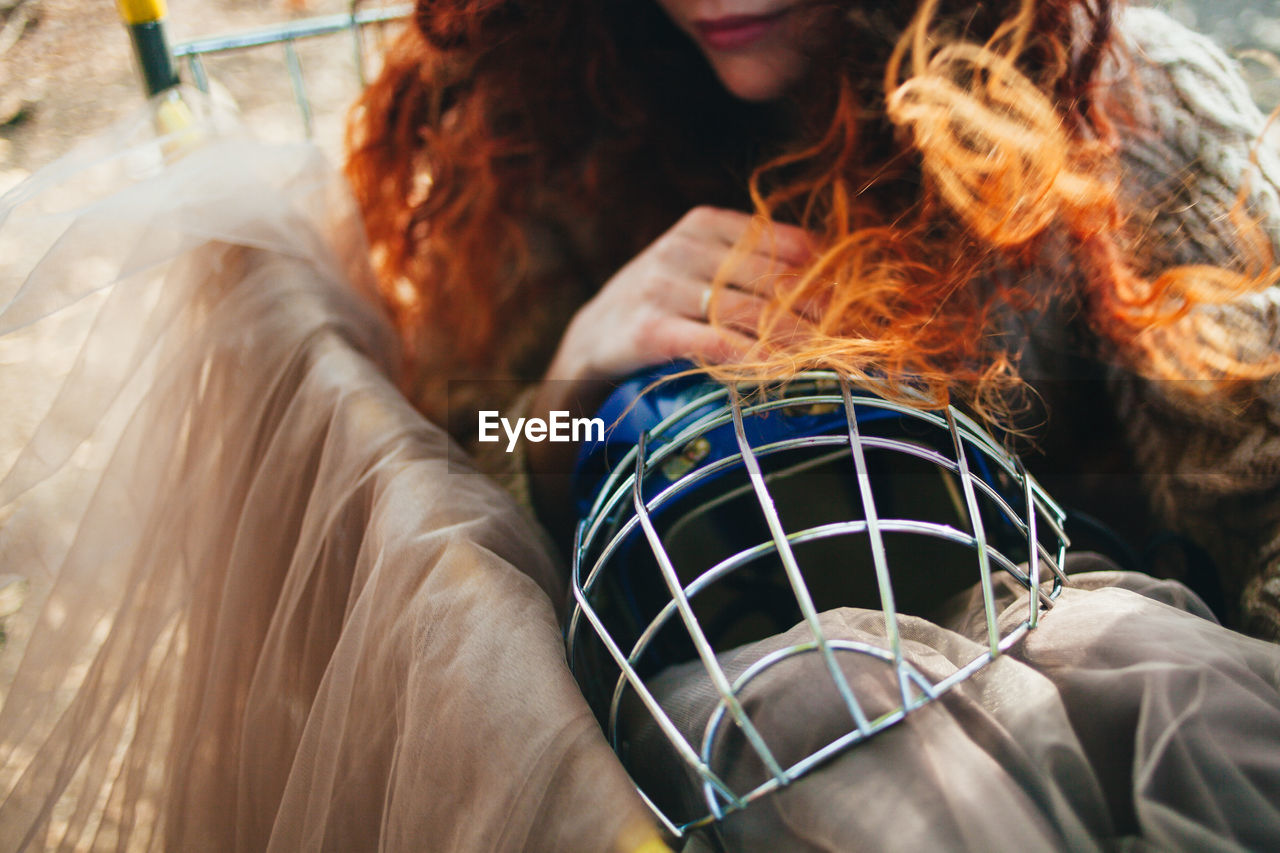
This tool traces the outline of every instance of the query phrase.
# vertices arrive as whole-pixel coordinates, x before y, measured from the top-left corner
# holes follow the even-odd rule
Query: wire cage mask
[[[658,818],[676,836],[724,817],[894,723],[968,678],[1033,629],[1064,584],[1064,514],[1011,455],[977,424],[955,409],[924,411],[853,390],[833,373],[811,372],[798,375],[780,393],[744,402],[737,389],[694,377],[669,381],[642,395],[654,377],[641,378],[620,389],[599,413],[610,428],[606,441],[584,449],[576,479],[582,491],[571,578],[572,607],[565,631],[570,666],[612,745]],[[755,724],[742,698],[762,673],[815,657],[848,716],[841,735],[801,756],[780,754]],[[977,583],[986,630],[983,652],[941,680],[927,678],[904,652],[903,615],[923,616]],[[692,730],[679,708],[666,707],[660,686],[672,673],[692,671],[713,691],[714,710]],[[842,606],[879,611],[880,642],[828,638],[819,614]],[[867,704],[844,672],[850,655],[881,668],[892,701]],[[762,656],[732,677],[723,663],[725,653],[787,630],[802,637]],[[760,769],[750,783],[730,785],[718,766],[727,741],[735,739]],[[1025,602],[1025,617],[1017,625],[997,618],[997,595],[1012,590]],[[671,794],[672,769],[698,799]],[[654,752],[664,753],[665,772],[653,773]]]

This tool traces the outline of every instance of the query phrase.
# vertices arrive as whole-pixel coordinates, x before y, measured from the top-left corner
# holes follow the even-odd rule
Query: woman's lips
[[[746,47],[760,40],[770,33],[789,10],[785,10],[765,15],[735,15],[694,21],[694,26],[702,40],[712,50],[728,51]]]

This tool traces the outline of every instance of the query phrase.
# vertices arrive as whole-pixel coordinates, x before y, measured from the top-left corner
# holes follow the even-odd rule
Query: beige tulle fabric
[[[1090,554],[1068,561],[1075,581],[1024,641],[950,693],[791,786],[728,818],[719,830],[728,851],[967,850],[1064,851],[1145,850],[1216,851],[1280,849],[1280,648],[1219,627],[1203,604],[1180,584],[1108,569],[1110,564]],[[742,693],[744,708],[785,767],[849,731],[849,714],[817,654],[766,670]],[[907,657],[929,679],[941,680],[982,652],[986,628],[977,588],[934,621],[903,616],[902,628]],[[679,763],[652,724],[639,713],[633,723],[641,780],[671,780],[666,805],[706,814],[703,790],[692,774],[672,774]],[[686,734],[699,743],[718,696],[698,664],[669,669],[657,680],[657,694]],[[760,760],[737,732],[726,732],[716,740],[711,765],[734,790],[747,790],[769,778]],[[869,716],[891,710],[899,700],[884,666],[858,654],[838,658]],[[825,612],[821,619],[827,638],[886,646],[882,613],[848,608]],[[720,656],[730,680],[769,653],[810,638],[802,624],[790,631]],[[1026,617],[1022,597],[1007,590],[999,599],[1006,631]]]
[[[397,357],[387,324],[357,292],[363,271],[358,228],[340,179],[311,147],[268,147],[205,124],[203,144],[191,132],[158,145],[146,117],[46,171],[5,199],[4,290],[0,292],[0,561],[30,581],[28,601],[3,656],[17,666],[0,719],[3,778],[0,848],[228,850],[633,850],[655,835],[648,813],[607,745],[567,671],[554,603],[563,602],[562,569],[504,491],[472,470],[442,432],[413,412],[388,378]]]

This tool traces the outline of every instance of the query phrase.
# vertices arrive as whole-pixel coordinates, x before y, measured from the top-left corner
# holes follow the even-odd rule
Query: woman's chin
[[[804,63],[783,61],[764,63],[758,60],[730,58],[713,64],[721,83],[730,94],[743,101],[756,102],[774,101],[783,97],[804,72]]]

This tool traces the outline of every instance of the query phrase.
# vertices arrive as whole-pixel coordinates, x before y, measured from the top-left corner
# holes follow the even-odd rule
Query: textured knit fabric
[[[1280,161],[1276,149],[1259,144],[1265,121],[1234,66],[1207,38],[1190,32],[1154,10],[1134,9],[1126,13],[1121,30],[1131,48],[1141,95],[1133,99],[1133,111],[1147,131],[1127,136],[1122,152],[1127,190],[1138,200],[1156,202],[1160,211],[1145,242],[1154,264],[1211,263],[1231,267],[1234,260],[1233,233],[1226,216],[1243,184],[1249,188],[1248,213],[1263,220],[1273,246],[1280,247]],[[1172,383],[1147,382],[1119,369],[1108,370],[1115,410],[1152,506],[1166,525],[1193,538],[1213,556],[1230,603],[1239,601],[1231,620],[1251,633],[1280,640],[1280,402],[1280,382],[1269,379],[1234,397],[1233,405],[1212,405]],[[1272,352],[1280,345],[1280,289],[1263,292],[1217,310],[1236,341],[1264,341]]]

